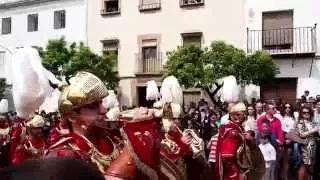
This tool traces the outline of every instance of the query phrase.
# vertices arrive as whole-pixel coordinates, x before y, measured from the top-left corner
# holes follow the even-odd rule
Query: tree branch
[[[215,99],[215,96],[219,90],[223,87],[223,82],[222,84],[218,84],[216,81],[215,84],[217,87],[213,92],[210,92],[209,88],[204,88],[205,91],[209,94],[210,98],[215,105],[222,111],[227,112],[227,111],[223,106],[220,102],[219,104]]]

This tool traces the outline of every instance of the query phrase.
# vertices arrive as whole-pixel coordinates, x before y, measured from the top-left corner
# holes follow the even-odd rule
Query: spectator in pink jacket
[[[265,115],[264,115],[259,118],[258,117],[257,124],[258,130],[261,134],[262,130],[262,123],[265,119],[270,121],[270,129],[272,134],[275,135],[277,142],[280,145],[282,145],[284,141],[284,136],[282,130],[281,122],[278,118],[274,117],[275,112],[276,114],[276,109],[274,105],[270,104],[269,103],[266,107],[266,111]]]

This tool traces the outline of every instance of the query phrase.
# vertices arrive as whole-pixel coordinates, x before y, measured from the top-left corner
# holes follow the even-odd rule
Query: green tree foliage
[[[221,41],[214,41],[210,46],[203,49],[198,46],[194,46],[178,47],[177,49],[167,53],[168,57],[164,72],[164,76],[174,75],[185,88],[196,87],[200,87],[209,92],[212,100],[217,91],[222,87],[222,84],[218,84],[217,80],[230,75],[235,76],[238,82],[243,85],[251,83],[260,84],[273,78],[278,71],[278,67],[275,63],[270,55],[265,52],[257,52],[251,55],[247,55],[244,51],[226,43]],[[217,88],[212,91],[213,85]]]
[[[4,98],[5,97],[5,93],[4,95],[6,89],[8,86],[6,83],[6,79],[2,78],[0,78],[0,100]]]
[[[118,80],[119,82],[118,74],[116,70],[117,62],[116,56],[112,54],[100,56],[93,53],[87,46],[86,48],[82,42],[78,46],[75,42],[68,46],[64,38],[54,40],[49,40],[48,44],[45,50],[39,49],[39,54],[42,56],[43,60],[42,62],[45,67],[59,78],[63,76],[65,77],[67,81],[79,71],[85,71],[90,72],[94,74],[104,81],[108,88],[113,89],[118,86]]]

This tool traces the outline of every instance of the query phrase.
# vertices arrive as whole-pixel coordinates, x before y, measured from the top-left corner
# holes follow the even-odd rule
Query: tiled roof
[[[53,1],[58,1],[56,0],[3,0],[1,1],[0,2],[0,9],[4,9],[13,8],[20,6],[24,6],[31,5],[39,3],[41,3]]]

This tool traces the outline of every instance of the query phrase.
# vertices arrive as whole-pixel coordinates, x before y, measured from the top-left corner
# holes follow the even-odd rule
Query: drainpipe
[[[247,26],[247,53],[249,53],[249,28]]]
[[[310,68],[309,77],[310,78],[312,74],[313,66],[314,61],[314,57],[313,56]]]
[[[314,43],[315,53],[317,54],[318,53],[317,50],[317,22],[316,24],[315,22],[314,27],[315,32],[313,33],[315,33],[314,38]]]
[[[315,56],[317,56],[317,52],[318,54],[317,49],[317,25],[315,22],[314,27],[314,39],[313,37],[314,44],[313,42]],[[311,77],[313,68],[314,61],[315,57],[313,57],[312,60],[310,68],[309,77]]]

